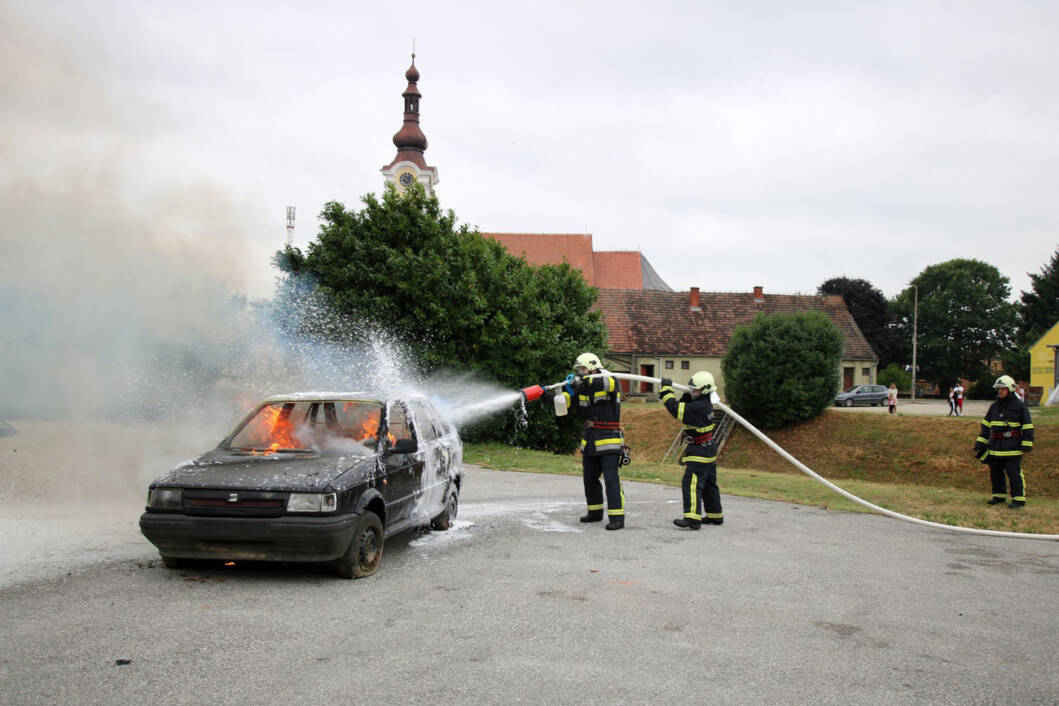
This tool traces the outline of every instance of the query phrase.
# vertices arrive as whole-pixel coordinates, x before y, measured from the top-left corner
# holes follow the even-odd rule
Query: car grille
[[[189,514],[236,516],[273,516],[282,514],[285,510],[288,494],[284,492],[211,490],[185,490],[183,496],[183,508]]]

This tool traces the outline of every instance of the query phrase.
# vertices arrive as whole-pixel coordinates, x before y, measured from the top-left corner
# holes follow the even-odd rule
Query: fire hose
[[[1059,541],[1059,535],[1013,532],[972,528],[929,521],[895,512],[874,504],[850,493],[819,475],[781,447],[728,406],[719,400],[717,394],[713,393],[710,398],[714,406],[730,416],[752,434],[805,474],[833,491],[854,502],[875,512],[892,518],[927,527],[955,532],[1007,538]],[[521,391],[524,398],[528,401],[537,399],[546,391],[551,391],[561,388],[566,381],[544,386],[538,385],[526,388]],[[616,379],[659,384],[662,379],[634,374],[608,372],[606,374]],[[674,388],[684,391],[691,391],[691,387],[673,382]],[[593,374],[583,378],[599,377],[603,374]]]

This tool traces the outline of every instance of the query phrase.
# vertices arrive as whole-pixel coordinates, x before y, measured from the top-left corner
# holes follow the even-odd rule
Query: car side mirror
[[[396,440],[390,450],[391,453],[400,454],[406,454],[415,453],[418,449],[418,444],[416,439],[412,438],[402,438]]]

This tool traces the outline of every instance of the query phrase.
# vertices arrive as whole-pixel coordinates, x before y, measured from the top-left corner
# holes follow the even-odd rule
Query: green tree
[[[1012,347],[1016,316],[1013,305],[1007,301],[1010,294],[1009,280],[992,265],[973,259],[956,259],[927,267],[912,282],[918,289],[918,320],[917,363],[920,369],[918,378],[949,384],[962,377],[975,380],[988,375],[988,362]],[[913,289],[907,289],[899,294],[892,303],[895,319],[895,328],[904,340],[911,340],[913,329]]]
[[[817,290],[819,294],[841,295],[855,322],[879,358],[879,368],[883,367],[893,362],[899,362],[902,347],[890,325],[891,316],[888,301],[880,290],[864,279],[851,279],[843,276],[829,279],[820,285]]]
[[[911,373],[906,372],[896,363],[891,363],[885,368],[878,371],[877,378],[877,383],[888,387],[891,383],[895,384],[898,390],[911,390]]]
[[[843,338],[835,325],[825,316],[816,311],[794,314],[759,315],[752,325],[738,327],[733,335],[722,364],[726,396],[734,409],[759,427],[775,427],[815,416],[832,404],[839,387],[839,367],[843,350]]]
[[[306,254],[290,246],[275,259],[291,281],[281,291],[302,291],[310,287],[341,315],[374,321],[405,343],[426,373],[443,369],[472,373],[515,390],[534,383],[554,381],[567,371],[577,354],[587,349],[605,355],[605,330],[598,312],[592,310],[596,295],[578,272],[567,265],[534,267],[457,221],[452,210],[443,212],[436,197],[426,195],[418,184],[403,195],[388,186],[381,200],[370,194],[362,198],[364,209],[351,212],[338,202],[327,203],[321,214],[322,225],[317,239],[308,245]],[[543,405],[533,405],[529,411],[532,423],[519,427],[508,415],[491,424],[478,425],[471,433],[558,451],[571,451],[577,444],[576,423],[547,413]],[[327,325],[302,320],[299,325],[320,334],[334,337]]]
[[[1018,324],[1014,347],[1004,352],[1002,356],[1005,371],[1018,380],[1028,380],[1030,375],[1030,347],[1059,320],[1059,248],[1057,248],[1049,263],[1041,269],[1040,274],[1030,274],[1031,288],[1029,292],[1022,291],[1019,302],[1015,304],[1018,317]]]

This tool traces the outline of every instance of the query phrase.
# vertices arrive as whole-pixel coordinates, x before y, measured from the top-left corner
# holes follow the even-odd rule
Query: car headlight
[[[148,494],[148,507],[159,509],[180,509],[182,506],[182,490],[178,489],[164,488],[151,488]]]
[[[337,506],[337,497],[336,493],[291,493],[288,498],[287,507],[287,512],[332,512],[336,510]]]

